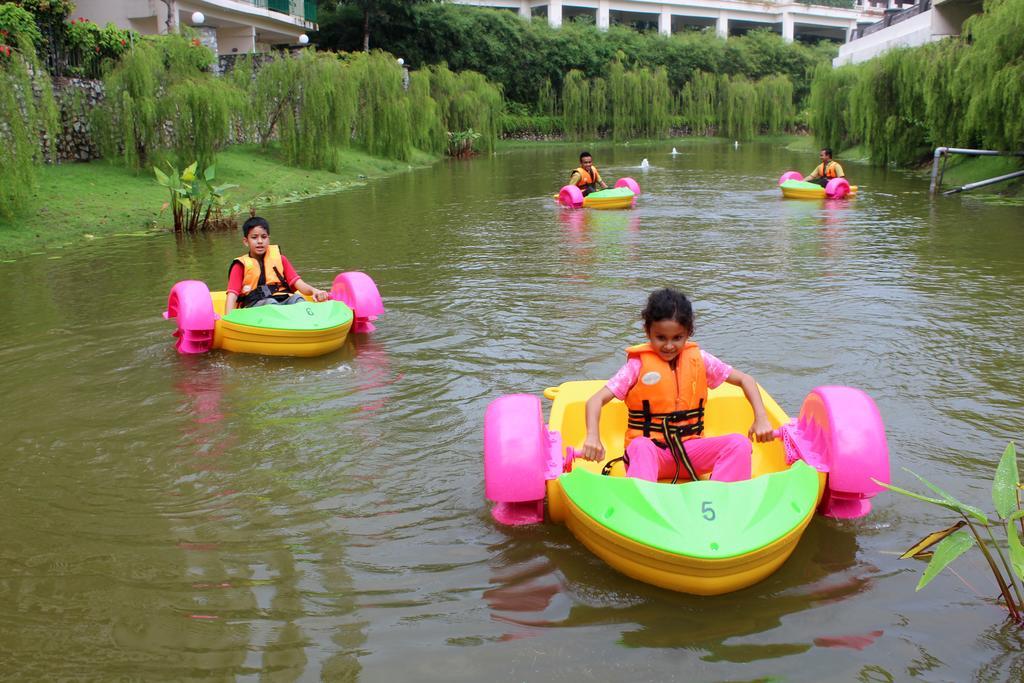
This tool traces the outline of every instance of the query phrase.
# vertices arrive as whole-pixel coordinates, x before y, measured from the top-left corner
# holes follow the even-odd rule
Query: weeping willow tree
[[[558,112],[558,101],[549,77],[542,84],[538,92],[537,105],[537,110],[540,115],[547,116],[555,116]]]
[[[750,140],[757,134],[757,123],[758,109],[757,90],[753,84],[743,76],[733,78],[725,78],[720,88],[722,131],[728,137],[738,140]]]
[[[431,73],[431,96],[437,101],[443,127],[448,133],[459,133],[471,130],[480,136],[475,143],[482,151],[491,152],[495,147],[500,128],[500,118],[504,108],[504,100],[500,86],[489,82],[483,75],[468,70],[457,74],[449,70],[445,64],[428,67]]]
[[[403,86],[403,71],[394,58],[378,49],[368,53],[352,53],[346,57],[352,68],[359,74],[358,79],[360,85],[359,96],[358,124],[356,128],[356,138],[370,154],[404,160],[410,159],[412,147],[412,134],[409,105]]]
[[[199,167],[204,169],[214,163],[217,151],[223,148],[231,137],[233,113],[243,109],[243,94],[229,82],[207,78],[188,78],[169,87],[160,99],[159,116],[160,120],[173,122],[173,134],[171,144],[178,167],[185,167],[197,160]]]
[[[410,75],[410,84],[409,89],[412,143],[414,147],[432,153],[441,153],[445,148],[446,131],[443,126],[440,115],[440,108],[437,102],[431,95],[431,72],[426,70],[417,70]]]
[[[29,41],[19,41],[19,49],[5,50],[0,56],[0,217],[9,218],[30,205],[36,186],[36,166],[45,160],[40,145],[40,136],[46,134],[50,142],[48,149],[48,161],[54,161],[56,154],[55,144],[60,126],[59,110],[53,97],[52,85],[46,71],[41,66]]]
[[[610,108],[608,88],[608,83],[604,78],[598,77],[591,79],[590,96],[590,113],[596,134],[600,134],[605,131],[610,127]]]
[[[821,145],[836,148],[863,143],[875,163],[912,164],[927,155],[936,146],[986,147],[1016,151],[1024,147],[1024,3],[1019,0],[986,0],[983,13],[971,17],[964,25],[964,35],[915,48],[893,50],[865,63],[833,70],[821,65],[816,72],[811,91],[811,124]]]
[[[223,96],[231,99],[230,85],[219,81],[204,71],[214,60],[212,52],[204,46],[194,44],[182,35],[151,36],[139,41],[104,78],[105,96],[104,104],[93,111],[92,123],[101,152],[107,158],[121,157],[129,167],[139,169],[149,164],[153,155],[167,144],[188,157],[187,142],[177,139],[177,127],[173,125],[166,127],[174,137],[169,141],[164,140],[165,123],[174,124],[176,109],[163,106],[161,100],[178,85],[190,79],[197,81],[207,79],[212,83],[206,87],[211,105],[222,96],[216,83],[223,87]],[[187,131],[185,137],[205,144],[208,140],[205,135],[196,136]],[[209,150],[192,149],[191,154],[195,159],[200,153],[209,154]],[[186,106],[190,90],[186,87],[181,90]]]
[[[582,71],[574,69],[569,71],[563,80],[562,97],[562,104],[564,127],[569,138],[575,140],[587,139],[595,137],[597,132],[597,126],[592,115],[590,82],[585,77]]]
[[[794,115],[793,92],[793,85],[788,76],[780,74],[764,78],[755,84],[758,106],[758,113],[757,122],[762,131],[768,134],[776,134],[780,133],[791,124]]]
[[[849,113],[850,93],[858,78],[858,67],[846,66],[834,70],[829,64],[821,64],[815,70],[808,102],[810,110],[810,125],[820,146],[839,150],[848,146],[852,141],[851,121]]]
[[[608,82],[611,118],[611,135],[615,141],[624,140],[638,135],[642,125],[644,103],[641,99],[642,88],[640,81],[636,74],[627,70],[621,60],[616,59],[610,67]]]
[[[856,140],[865,145],[872,159],[881,164],[893,162],[901,164],[911,163],[927,152],[927,132],[924,126],[924,107],[921,70],[928,67],[912,49],[896,49],[866,63],[850,93],[850,125]]]
[[[1019,0],[985,0],[985,13],[971,17],[964,23],[965,39],[969,45],[957,67],[954,88],[972,93],[962,119],[964,135],[979,139],[985,146],[997,149],[1021,150],[1024,146],[1024,3]]]
[[[681,94],[681,102],[683,122],[690,127],[691,131],[695,134],[707,135],[719,122],[717,105],[719,98],[719,79],[717,75],[702,71],[696,71],[691,80],[683,86]]]
[[[646,68],[627,70],[620,59],[615,59],[609,70],[608,86],[611,132],[613,139],[620,140],[636,137],[664,137],[668,131],[672,98],[665,69],[659,67],[653,72]]]

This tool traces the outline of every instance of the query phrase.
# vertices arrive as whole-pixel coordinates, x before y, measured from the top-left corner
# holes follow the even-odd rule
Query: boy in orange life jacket
[[[694,480],[710,471],[712,481],[737,481],[751,478],[751,440],[771,441],[772,430],[755,380],[702,350],[690,338],[694,330],[694,318],[691,303],[682,292],[667,288],[655,291],[649,297],[642,316],[649,343],[627,348],[628,361],[606,385],[586,402],[587,433],[581,455],[588,460],[601,461],[606,453],[600,439],[599,421],[602,407],[615,397],[624,400],[629,411],[625,458],[628,476],[653,481],[670,478]],[[708,391],[724,382],[741,387],[753,410],[754,420],[746,436],[739,434],[703,437],[703,417]]]
[[[813,170],[811,174],[805,177],[804,181],[816,183],[822,186],[826,186],[829,180],[838,177],[845,177],[844,171],[841,165],[832,159],[832,150],[829,148],[824,148],[820,151],[819,156],[821,163]]]
[[[225,315],[237,307],[251,307],[272,304],[294,304],[305,300],[302,294],[311,295],[315,301],[325,301],[329,297],[327,292],[309,285],[300,278],[288,260],[280,251],[279,246],[269,244],[269,223],[263,218],[253,216],[242,225],[243,243],[248,249],[248,253],[233,260],[229,269],[229,278],[225,306]]]
[[[569,183],[578,186],[581,190],[584,197],[597,190],[598,186],[602,189],[607,189],[607,186],[602,179],[598,170],[593,164],[592,156],[589,152],[585,151],[580,154],[580,166],[571,172]]]

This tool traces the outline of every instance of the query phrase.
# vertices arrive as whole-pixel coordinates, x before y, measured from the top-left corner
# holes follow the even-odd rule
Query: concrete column
[[[556,28],[561,26],[562,22],[562,0],[549,0],[548,7],[548,15],[549,25]]]
[[[729,18],[727,12],[721,10],[716,22],[716,31],[717,35],[723,38],[727,38],[729,34],[728,23]]]
[[[785,42],[793,42],[795,33],[793,15],[789,12],[782,12],[782,36]]]
[[[597,28],[601,30],[607,30],[610,25],[610,15],[609,0],[600,0],[598,4],[596,23]]]
[[[529,20],[531,17],[531,9],[528,0],[521,0],[519,9],[518,13],[520,17]]]
[[[659,16],[659,33],[663,35],[671,35],[672,16],[667,9],[663,9]]]

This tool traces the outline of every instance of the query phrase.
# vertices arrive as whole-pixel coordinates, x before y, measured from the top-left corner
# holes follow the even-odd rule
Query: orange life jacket
[[[244,268],[242,287],[239,296],[239,304],[244,307],[258,300],[281,293],[291,293],[291,289],[285,280],[283,263],[280,250],[277,245],[268,245],[266,252],[262,261],[247,254],[238,257],[233,260],[231,267],[237,262],[241,264]],[[260,281],[261,275],[268,290],[260,290]]]
[[[580,178],[576,185],[581,188],[587,187],[595,185],[601,181],[601,177],[597,167],[592,165],[591,168],[591,173],[588,173],[582,166],[575,169],[570,175],[570,176],[574,173],[579,173]]]
[[[672,452],[678,463],[684,466],[693,480],[698,476],[685,454],[684,441],[701,436],[704,428],[703,417],[708,395],[706,371],[699,346],[693,342],[687,342],[677,358],[675,368],[661,358],[648,342],[627,349],[628,358],[639,358],[641,365],[637,382],[628,392],[624,401],[629,412],[625,442],[626,447],[636,437],[645,436],[664,443]]]
[[[831,159],[826,166],[824,162],[818,166],[817,170],[819,176],[828,178],[830,179],[838,177],[838,173],[836,172],[837,162]]]

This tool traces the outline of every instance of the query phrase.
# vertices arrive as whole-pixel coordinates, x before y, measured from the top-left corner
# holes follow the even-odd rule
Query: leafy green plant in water
[[[472,156],[475,143],[481,138],[481,134],[471,128],[463,131],[448,131],[448,147],[447,152],[449,156],[461,158]]]
[[[1001,596],[1012,618],[1016,623],[1024,625],[1024,601],[1022,597],[1021,582],[1024,578],[1024,548],[1020,536],[1024,529],[1024,512],[1021,508],[1020,492],[1021,488],[1015,445],[1011,441],[1004,451],[995,474],[992,490],[992,497],[997,519],[991,519],[980,508],[961,502],[940,488],[915,473],[908,471],[940,498],[931,497],[878,481],[877,483],[893,491],[912,498],[937,505],[960,515],[962,519],[948,528],[930,534],[906,551],[900,558],[931,559],[917,587],[918,591],[929,583],[949,564],[972,547],[977,546],[982,553],[999,587]],[[1007,554],[1003,550],[1003,544],[996,540],[992,528],[1005,526]],[[928,552],[932,546],[936,546],[934,552]]]
[[[194,162],[179,173],[177,168],[168,162],[171,173],[165,173],[157,167],[153,167],[157,182],[168,189],[170,198],[161,209],[170,208],[173,218],[175,232],[196,232],[214,227],[226,220],[223,216],[223,210],[226,204],[226,191],[238,186],[233,184],[214,186],[215,169],[213,165],[207,167],[200,178],[197,174],[198,162]]]

